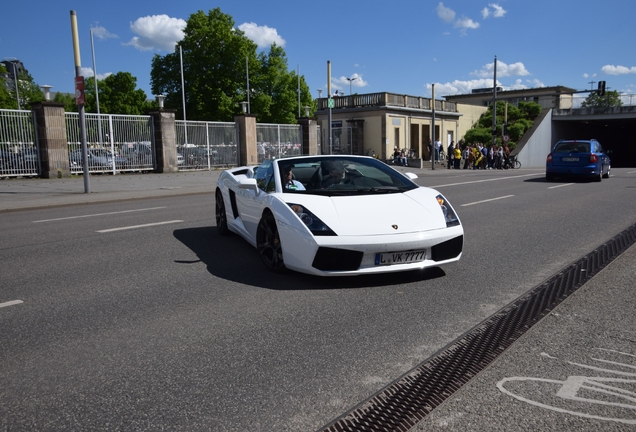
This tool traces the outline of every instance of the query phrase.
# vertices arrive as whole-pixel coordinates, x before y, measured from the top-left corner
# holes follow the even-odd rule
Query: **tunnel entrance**
[[[612,167],[636,167],[636,118],[632,119],[569,119],[565,117],[553,117],[553,133],[554,143],[561,139],[595,139],[599,141],[606,151],[611,150],[610,156],[612,163]]]

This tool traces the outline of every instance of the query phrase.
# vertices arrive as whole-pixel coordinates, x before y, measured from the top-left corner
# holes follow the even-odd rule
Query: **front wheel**
[[[257,231],[257,249],[263,263],[269,270],[278,273],[283,273],[287,270],[284,263],[282,247],[275,219],[271,213],[267,212],[263,216],[259,223]]]
[[[521,163],[517,160],[515,160],[513,164],[513,168],[516,169],[520,169],[521,167]]]

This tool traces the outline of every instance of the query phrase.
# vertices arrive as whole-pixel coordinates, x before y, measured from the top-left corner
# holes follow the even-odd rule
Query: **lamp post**
[[[306,117],[309,118],[310,110],[310,106],[305,106],[304,109],[305,109]]]
[[[352,93],[352,84],[351,86],[352,81],[356,80],[359,77],[353,77],[349,78],[346,78],[350,85],[350,96]]]
[[[248,102],[244,101],[242,102],[241,102],[243,114],[247,114],[248,108],[247,110],[248,106]]]
[[[164,108],[164,101],[165,97],[163,94],[160,94],[156,95],[158,106],[160,110]]]

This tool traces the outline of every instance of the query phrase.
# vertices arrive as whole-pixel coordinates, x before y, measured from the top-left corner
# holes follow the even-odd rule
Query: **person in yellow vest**
[[[461,153],[462,153],[460,148],[459,144],[455,147],[454,152],[454,159],[453,164],[454,162],[454,169],[460,169]]]

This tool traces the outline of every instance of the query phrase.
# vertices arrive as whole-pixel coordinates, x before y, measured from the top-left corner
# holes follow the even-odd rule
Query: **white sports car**
[[[420,186],[412,181],[418,177],[412,173],[403,174],[371,156],[307,156],[264,161],[261,165],[241,167],[227,170],[220,175],[216,191],[216,225],[220,234],[237,233],[255,247],[267,268],[278,273],[288,269],[305,273],[324,276],[356,275],[405,271],[438,266],[460,260],[463,247],[463,226],[448,201],[436,190]]]

